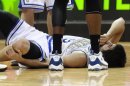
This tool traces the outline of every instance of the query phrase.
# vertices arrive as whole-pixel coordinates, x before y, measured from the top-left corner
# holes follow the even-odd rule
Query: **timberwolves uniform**
[[[19,20],[16,25],[13,29],[8,36],[6,41],[6,45],[10,45],[14,42],[22,38],[24,38],[30,41],[39,47],[40,50],[42,54],[42,57],[38,59],[41,61],[46,59],[46,56],[49,60],[49,56],[53,49],[51,48],[53,48],[52,41],[53,43],[52,36],[50,36],[47,34],[36,29],[28,24],[22,20]],[[80,37],[72,36],[67,36],[67,35],[63,37],[63,45],[62,43],[63,47],[62,45],[63,56],[66,55],[67,55],[73,52],[74,51],[82,51],[86,53],[87,54],[89,50],[88,50],[90,47],[90,43],[89,39],[84,38]]]
[[[24,8],[30,8],[35,10],[35,12],[42,12],[43,11],[45,6],[46,6],[47,10],[52,10],[54,3],[55,0],[20,0],[19,7],[20,11],[21,10]],[[68,11],[69,10],[73,9],[74,5],[74,1],[73,0],[69,0],[67,7]]]

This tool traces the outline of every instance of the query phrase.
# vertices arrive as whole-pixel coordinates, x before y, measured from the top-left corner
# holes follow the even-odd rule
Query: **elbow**
[[[120,32],[124,32],[125,28],[125,19],[122,17],[120,17],[118,23],[119,21],[120,28]]]

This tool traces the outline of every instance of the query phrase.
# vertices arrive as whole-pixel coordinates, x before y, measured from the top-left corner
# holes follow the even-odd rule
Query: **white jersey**
[[[34,28],[36,27],[33,27],[28,24],[22,20],[19,20],[15,27],[13,29],[10,33],[8,37],[7,36],[6,45],[10,45],[16,41],[22,38],[24,38],[31,41],[32,43],[36,44],[39,48],[42,54],[42,57],[40,59],[41,62],[45,57],[45,56],[49,57],[48,43],[47,38],[48,34],[42,32],[36,29]]]
[[[62,41],[62,56],[67,55],[73,52],[74,51],[82,51],[86,54],[88,54],[89,51],[91,47],[90,44],[90,40],[85,38],[76,36],[64,35]],[[53,49],[53,40],[51,36],[49,38],[48,36],[48,40],[49,52],[51,53]]]
[[[35,10],[35,12],[42,12],[43,11],[45,6],[46,6],[47,10],[52,10],[53,9],[54,1],[56,0],[20,0],[19,6],[19,10],[22,10],[24,8],[30,8]],[[69,0],[67,7],[67,9],[71,10],[72,9],[74,8],[74,0]]]
[[[53,41],[52,36],[50,36],[47,34],[36,29],[28,24],[22,20],[19,20],[15,27],[13,29],[10,33],[9,36],[8,36],[6,41],[6,45],[10,45],[16,41],[22,38],[24,38],[30,41],[38,46],[42,54],[42,58],[41,56],[40,61],[41,61],[47,58],[44,57],[48,57],[49,59],[49,56],[53,49]],[[67,36],[63,36],[62,47],[62,53],[63,55],[67,55],[73,52],[74,51],[82,51],[86,53],[87,54],[89,46],[90,48],[90,43],[89,39],[88,39],[81,37],[73,36],[69,36],[65,35]]]

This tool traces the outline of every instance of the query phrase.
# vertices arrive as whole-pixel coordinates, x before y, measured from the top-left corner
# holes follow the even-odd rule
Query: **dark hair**
[[[126,59],[126,54],[124,48],[121,44],[117,44],[112,50],[103,51],[103,56],[106,62],[107,60],[108,64],[108,67],[112,68],[115,67],[125,67],[126,60],[127,58]]]

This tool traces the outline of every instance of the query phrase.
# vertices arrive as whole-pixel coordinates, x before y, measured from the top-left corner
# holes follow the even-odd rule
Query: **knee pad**
[[[86,0],[85,4],[86,2],[86,13],[101,13],[100,2],[99,0]]]

